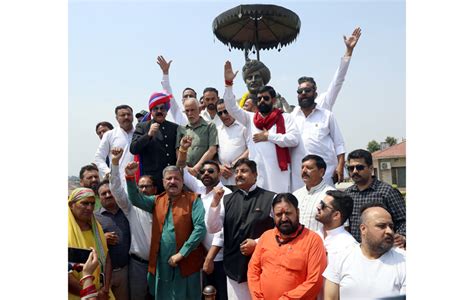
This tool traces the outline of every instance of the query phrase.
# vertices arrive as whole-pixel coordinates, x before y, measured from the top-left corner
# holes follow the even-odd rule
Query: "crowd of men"
[[[203,286],[215,286],[217,299],[371,299],[405,294],[405,250],[406,245],[405,202],[399,191],[373,177],[372,155],[367,150],[357,149],[347,155],[342,135],[332,110],[346,75],[353,50],[361,34],[359,27],[348,38],[344,36],[345,54],[326,93],[318,93],[315,79],[306,76],[299,78],[297,92],[298,106],[293,107],[269,84],[270,71],[261,61],[248,60],[243,68],[243,77],[249,91],[237,99],[232,91],[236,73],[228,60],[224,66],[224,92],[221,99],[215,87],[205,88],[200,99],[194,89],[186,87],[177,101],[173,95],[169,76],[171,62],[159,55],[157,62],[163,73],[162,91],[153,93],[148,101],[148,110],[135,114],[138,123],[134,127],[133,110],[128,104],[115,107],[117,127],[105,121],[96,124],[96,132],[100,140],[93,163],[80,169],[80,187],[69,196],[69,247],[94,248],[99,266],[94,274],[85,276],[77,269],[69,273],[69,299],[200,299]],[[355,184],[345,191],[336,190],[335,184],[344,180],[344,167]],[[81,284],[91,277],[96,289],[86,293]]]

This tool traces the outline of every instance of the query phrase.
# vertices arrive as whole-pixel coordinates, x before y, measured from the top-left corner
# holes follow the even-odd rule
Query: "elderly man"
[[[111,288],[117,300],[125,300],[129,298],[128,269],[130,241],[131,240],[129,223],[125,215],[116,203],[115,199],[110,190],[108,180],[103,180],[98,187],[98,193],[102,207],[94,213],[97,220],[102,226],[109,250],[112,267]]]
[[[162,182],[162,172],[164,168],[171,165],[175,165],[176,161],[176,152],[175,148],[176,142],[176,132],[178,128],[177,124],[170,122],[165,119],[170,108],[170,100],[173,96],[165,91],[161,91],[150,96],[149,107],[151,113],[152,119],[138,124],[133,135],[130,150],[131,154],[140,155],[141,175],[151,175],[158,184],[158,193],[162,193],[164,190]]]
[[[260,238],[256,248],[249,263],[248,276],[249,289],[253,299],[275,300],[280,299],[315,299],[322,287],[323,279],[322,274],[326,266],[326,253],[321,238],[315,233],[299,223],[299,216],[298,201],[290,192],[276,195],[272,204],[276,227],[265,232]]]
[[[217,114],[222,122],[221,125],[217,126],[218,138],[220,144],[218,148],[218,156],[220,164],[221,174],[221,180],[224,185],[233,186],[235,185],[235,177],[232,168],[236,161],[242,158],[248,158],[249,151],[247,147],[249,140],[249,136],[247,128],[242,125],[233,118],[228,112],[225,107],[224,100],[220,99],[217,104]]]
[[[321,235],[322,229],[322,224],[315,219],[315,216],[318,211],[318,206],[325,196],[327,191],[335,189],[323,180],[326,168],[326,163],[320,156],[311,154],[306,156],[302,159],[300,175],[305,185],[299,189],[293,192],[294,196],[298,199],[300,214],[300,222],[309,229]]]
[[[256,245],[256,240],[260,237],[262,233],[274,227],[274,222],[271,213],[271,204],[275,193],[268,191],[257,186],[257,167],[254,161],[246,159],[240,159],[235,163],[236,185],[238,189],[231,194],[225,196],[222,205],[221,200],[224,193],[223,188],[216,191],[207,216],[207,225],[209,233],[218,233],[223,227],[224,233],[224,269],[227,276],[227,290],[229,299],[251,299],[247,282],[247,269],[248,263]]]
[[[124,178],[124,169],[126,165],[134,159],[132,154],[129,150],[134,131],[133,122],[133,109],[127,105],[120,105],[115,108],[116,119],[120,126],[106,132],[101,140],[95,155],[95,163],[99,170],[99,172],[102,178],[110,173],[110,169],[106,163],[106,159],[110,154],[111,149],[115,147],[119,147],[124,149],[124,154],[121,159],[120,166],[121,177]],[[125,180],[123,179],[123,185],[125,185]]]
[[[353,50],[361,34],[361,28],[357,27],[349,38],[344,37],[344,41],[346,46],[346,52],[326,93],[318,95],[316,83],[312,77],[302,77],[298,79],[298,102],[299,106],[291,113],[294,119],[302,139],[297,148],[292,149],[292,159],[295,163],[295,167],[292,176],[293,184],[292,189],[294,190],[303,186],[298,173],[298,167],[300,159],[307,154],[315,154],[321,156],[325,161],[327,165],[326,173],[324,178],[328,184],[333,184],[333,182],[342,182],[343,178],[344,160],[344,155],[345,151],[343,138],[340,131],[334,116],[332,112],[332,108],[341,89],[346,75]]]
[[[373,163],[371,153],[362,149],[351,151],[348,156],[348,167],[349,175],[355,184],[345,191],[351,196],[354,201],[354,209],[350,221],[350,233],[360,242],[360,231],[358,230],[360,222],[360,218],[358,214],[359,209],[365,204],[369,203],[378,202],[382,203],[386,206],[393,218],[395,235],[395,246],[404,248],[406,243],[406,207],[404,198],[399,191],[393,188],[388,184],[381,181],[372,176],[373,172]]]
[[[223,234],[222,230],[215,234],[207,233],[203,243],[207,251],[208,251],[203,265],[203,286],[212,285],[217,289],[216,299],[221,300],[227,299],[226,278],[223,265]],[[210,160],[204,162],[202,167],[199,172],[199,176],[200,180],[189,174],[188,170],[184,168],[184,183],[191,191],[201,195],[204,208],[208,212],[216,190],[222,188],[224,191],[224,195],[230,194],[232,191],[225,187],[220,180],[220,171],[219,164],[214,161]],[[191,146],[193,140],[189,137],[183,137],[180,143],[180,147],[178,155],[177,167],[185,167],[187,149]]]
[[[93,190],[81,187],[72,191],[68,199],[68,247],[87,249],[93,247],[97,253],[100,267],[96,269],[93,275],[94,277],[93,281],[96,288],[99,292],[97,300],[114,299],[113,294],[109,293],[110,287],[110,281],[112,273],[112,269],[106,241],[102,228],[95,218],[93,213],[93,209],[95,204],[95,194]],[[68,299],[73,300],[80,300],[81,285],[80,280],[83,276],[81,272],[74,271],[68,274]],[[105,280],[101,283],[101,278],[103,279],[105,273]]]
[[[168,166],[163,171],[163,185],[166,192],[154,197],[140,194],[133,179],[138,166],[137,162],[131,162],[126,166],[128,196],[133,205],[153,214],[152,232],[148,272],[149,285],[151,294],[157,299],[169,299],[173,300],[188,299],[200,299],[201,295],[200,276],[200,269],[204,261],[204,250],[201,244],[206,234],[204,219],[205,211],[200,197],[194,193],[183,191],[183,177],[180,169],[175,166]]]
[[[131,258],[129,262],[129,282],[131,299],[145,299],[147,294],[147,274],[151,235],[152,214],[134,206],[129,199],[121,182],[118,168],[120,159],[123,154],[123,149],[119,148],[113,148],[111,152],[112,154],[112,160],[110,182],[110,189],[118,205],[128,219],[130,225],[131,241],[129,253]],[[152,176],[144,175],[139,178],[138,185],[139,191],[143,194],[149,196],[157,195],[157,188]]]
[[[252,140],[248,143],[249,153],[249,158],[256,161],[258,168],[258,184],[264,188],[276,192],[289,192],[291,183],[291,167],[290,148],[297,146],[300,138],[298,131],[290,115],[282,112],[281,110],[273,107],[276,100],[276,94],[274,89],[269,86],[265,86],[259,89],[257,94],[259,113],[253,113],[245,111],[236,105],[235,98],[232,88],[233,81],[237,73],[233,72],[231,63],[228,60],[225,64],[224,75],[226,87],[224,97],[225,106],[231,116],[247,128],[252,135]]]
[[[334,261],[330,261],[328,266],[322,275],[326,278],[324,292],[325,300],[366,299],[377,299],[406,294],[406,274],[405,251],[394,247],[394,224],[388,210],[380,203],[369,203],[361,208],[361,220],[360,229],[362,240],[360,246],[356,245],[337,255]]]

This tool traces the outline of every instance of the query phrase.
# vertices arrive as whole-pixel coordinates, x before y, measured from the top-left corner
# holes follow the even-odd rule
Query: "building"
[[[402,141],[402,142],[387,148],[373,152],[372,155],[373,159],[374,173],[376,177],[380,180],[392,185],[395,184],[401,191],[405,191],[406,185],[406,140]]]

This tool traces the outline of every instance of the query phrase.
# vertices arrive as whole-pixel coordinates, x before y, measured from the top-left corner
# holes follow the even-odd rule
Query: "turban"
[[[95,194],[93,190],[89,188],[85,188],[81,187],[82,188],[77,188],[72,191],[68,199],[68,202],[74,202],[72,203],[78,202],[91,197],[95,198]]]
[[[266,65],[260,61],[256,60],[248,60],[245,64],[242,69],[242,73],[244,81],[246,77],[250,74],[255,72],[259,72],[265,86],[270,80],[271,76],[271,75],[270,71]]]
[[[161,104],[167,104],[167,108],[169,108],[169,103],[171,98],[173,97],[171,93],[170,95],[166,90],[161,90],[163,91],[153,93],[150,97],[149,103],[149,107],[150,113],[154,107]]]

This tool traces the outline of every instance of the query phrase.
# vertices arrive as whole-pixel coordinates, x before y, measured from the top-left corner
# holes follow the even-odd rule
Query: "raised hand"
[[[123,148],[117,147],[113,147],[111,150],[112,158],[111,160],[113,165],[119,165],[119,162],[123,154]]]
[[[221,187],[213,187],[214,195],[211,205],[211,207],[217,207],[219,204],[224,194],[224,189]]]
[[[361,35],[361,31],[360,27],[356,27],[358,28],[355,28],[351,36],[350,35],[348,39],[345,35],[343,36],[345,45],[346,45],[346,52],[345,56],[351,56],[354,48],[356,45]]]
[[[163,74],[166,75],[169,73],[169,69],[172,62],[172,60],[171,60],[168,62],[166,61],[164,57],[160,55],[160,56],[157,57],[157,64],[159,65],[162,70]]]
[[[129,162],[125,168],[125,171],[126,175],[130,176],[134,176],[136,172],[137,171],[139,166],[138,162],[134,161],[130,162]]]
[[[153,137],[158,132],[159,128],[159,123],[155,122],[156,123],[151,124],[148,134],[148,136]]]
[[[224,75],[225,81],[233,81],[236,76],[238,72],[237,70],[234,74],[231,63],[230,61],[226,61],[225,63],[224,70]]]
[[[192,137],[190,136],[183,136],[183,137],[180,142],[180,147],[184,150],[186,151],[192,144]]]

